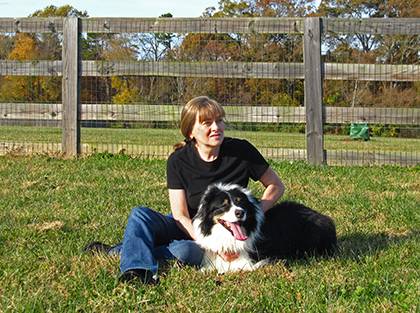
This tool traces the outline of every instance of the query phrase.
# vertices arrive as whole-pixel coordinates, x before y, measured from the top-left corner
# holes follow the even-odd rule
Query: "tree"
[[[263,16],[270,17],[286,17],[307,16],[316,12],[316,0],[241,0],[237,1],[229,0],[219,0],[219,10],[217,11],[213,8],[209,8],[205,11],[205,15],[216,17],[234,17],[232,16],[251,17]]]
[[[40,82],[36,77],[28,77],[6,76],[3,80],[0,89],[0,99],[3,101],[23,101],[27,100],[34,101],[39,100]],[[13,47],[6,58],[13,60],[36,60],[39,54],[37,47],[35,36],[24,33],[17,33],[14,38]]]
[[[303,58],[302,40],[301,36],[282,34],[229,34],[188,34],[174,54],[178,60],[198,62],[206,61],[275,62],[301,62]],[[199,82],[195,79],[185,80],[180,84],[183,88],[182,95],[190,95],[199,90],[206,94],[213,95],[218,99],[227,103],[248,104],[299,105],[303,98],[295,95],[303,95],[303,84],[298,81],[293,81],[266,79],[223,79],[207,78]],[[227,17],[294,16],[303,16],[314,13],[314,1],[272,0],[241,0],[237,1],[221,0],[217,9],[213,7],[205,10],[203,16],[213,18]],[[201,87],[197,86],[198,82]]]
[[[129,76],[113,76],[110,78],[112,97],[112,103],[125,104],[135,102],[139,99],[139,89],[137,88],[135,80]],[[114,35],[108,40],[106,49],[104,49],[101,56],[104,60],[115,61],[136,61],[136,52],[131,43],[130,38]]]
[[[134,35],[133,40],[137,49],[137,57],[143,61],[151,61],[153,62],[169,60],[168,61],[174,60],[173,53],[176,43],[179,37],[178,35],[171,33],[144,33],[140,34]],[[151,103],[172,101],[174,90],[171,89],[174,84],[175,78],[142,77],[137,79],[137,81],[141,86],[143,100]],[[172,13],[167,13],[159,16],[161,18],[172,18]]]
[[[0,90],[0,98],[4,101],[22,101],[45,102],[59,102],[61,95],[61,78],[56,76],[44,76],[46,77],[35,76],[23,77],[10,76],[3,78]],[[54,60],[61,59],[61,48],[62,36],[58,33],[52,32],[47,34],[39,34],[17,33],[9,37],[8,42],[10,46],[7,53],[2,49],[4,55],[9,59],[26,61],[31,60]],[[56,7],[51,5],[42,10],[38,10],[28,17],[72,16],[87,16],[87,13],[79,11],[68,5],[60,7]]]
[[[327,34],[323,46],[328,48],[326,57],[328,62],[354,63],[415,64],[419,64],[418,49],[420,42],[419,36],[394,35],[384,35],[356,33],[344,35]],[[391,104],[389,99],[399,98],[399,103],[405,106],[415,106],[419,98],[415,95],[413,83],[391,82],[354,82],[328,82],[324,91],[327,104],[332,99],[338,99],[336,90],[342,90],[339,102],[345,105],[352,103],[371,106],[394,106],[398,103]],[[378,0],[371,0],[367,1],[357,0],[352,1],[346,0],[322,0],[318,9],[318,14],[329,17],[356,18],[378,17],[382,18],[395,17],[420,17],[420,7],[417,0],[405,0],[401,1],[391,0],[386,1]]]
[[[137,35],[133,38],[137,45],[141,59],[157,61],[162,59],[171,50],[173,43],[177,36],[172,33],[143,33]],[[161,18],[172,18],[172,13],[167,13],[159,16]]]
[[[420,17],[420,8],[418,0],[367,0],[322,0],[319,5],[318,12],[319,13],[324,16],[335,17],[357,18],[376,17]]]

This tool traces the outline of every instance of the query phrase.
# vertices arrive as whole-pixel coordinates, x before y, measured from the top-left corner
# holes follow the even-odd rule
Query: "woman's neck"
[[[211,147],[200,145],[196,143],[195,144],[195,148],[196,148],[201,159],[205,161],[206,162],[211,162],[217,159],[219,155],[220,147],[220,146],[215,147]]]

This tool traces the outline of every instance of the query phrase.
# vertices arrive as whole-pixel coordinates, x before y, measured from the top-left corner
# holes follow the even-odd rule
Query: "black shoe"
[[[122,283],[127,283],[132,282],[139,281],[144,284],[148,284],[153,285],[160,283],[158,277],[151,272],[151,271],[143,269],[132,269],[124,272],[119,276],[118,281]]]
[[[103,242],[93,241],[95,242],[91,242],[88,244],[83,248],[83,252],[89,253],[101,253],[108,254],[108,253],[112,247],[112,246],[102,243]]]

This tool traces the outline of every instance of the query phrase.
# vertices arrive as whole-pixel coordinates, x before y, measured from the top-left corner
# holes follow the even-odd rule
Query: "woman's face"
[[[206,119],[200,122],[199,115],[197,114],[195,123],[192,130],[190,137],[196,141],[199,146],[202,145],[210,147],[216,147],[220,146],[223,141],[224,137],[225,124],[222,118],[214,119]]]

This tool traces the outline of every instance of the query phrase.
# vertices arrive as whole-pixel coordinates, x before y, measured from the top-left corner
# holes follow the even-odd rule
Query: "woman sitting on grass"
[[[224,121],[225,113],[222,107],[215,101],[205,96],[201,96],[192,99],[184,107],[181,114],[181,131],[185,138],[183,142],[174,145],[175,150],[170,156],[167,162],[167,185],[169,192],[169,198],[172,215],[164,215],[146,207],[137,207],[132,210],[127,223],[122,243],[115,246],[109,246],[99,242],[92,242],[85,247],[85,251],[101,251],[111,254],[120,253],[120,281],[125,282],[139,280],[144,283],[157,283],[158,260],[176,259],[185,264],[197,266],[201,264],[203,253],[202,249],[194,242],[195,236],[192,224],[192,219],[197,211],[201,196],[210,184],[217,183],[233,183],[238,184],[246,188],[250,179],[261,182],[265,189],[261,199],[261,205],[264,211],[268,211],[284,193],[284,186],[280,179],[256,148],[245,140],[224,137],[225,122]],[[227,261],[235,259],[236,255],[229,254],[221,256]]]

